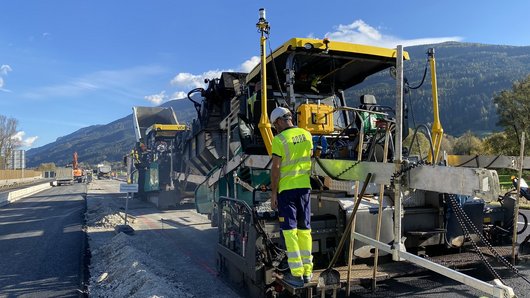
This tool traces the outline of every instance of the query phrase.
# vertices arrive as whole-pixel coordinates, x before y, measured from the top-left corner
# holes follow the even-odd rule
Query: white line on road
[[[0,240],[7,240],[23,238],[34,237],[38,237],[43,235],[45,231],[41,230],[37,230],[39,231],[32,231],[20,233],[16,233],[4,235],[0,235]]]

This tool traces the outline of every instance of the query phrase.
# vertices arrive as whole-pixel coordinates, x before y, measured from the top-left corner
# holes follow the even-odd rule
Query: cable
[[[453,166],[456,167],[460,167],[467,164],[472,161],[475,160],[477,160],[478,163],[478,157],[480,156],[476,155],[474,157],[458,165]]]
[[[486,167],[485,165],[485,168],[489,168],[500,156],[501,155],[497,155]]]
[[[476,155],[470,159],[459,164],[454,166],[455,167],[460,167],[465,165],[474,160],[477,162],[477,167],[480,167],[479,160],[479,155]],[[501,157],[501,155],[498,155],[493,158],[493,159],[489,164],[483,167],[483,168],[487,168],[486,169],[493,165],[494,162],[498,160],[497,159]]]
[[[409,106],[411,113],[413,125],[413,127],[416,127],[416,123],[414,113],[412,102],[412,98],[411,93],[405,93],[405,95],[408,95]]]
[[[412,87],[410,86],[408,80],[405,78],[404,82],[408,89],[412,89],[413,90],[420,88],[423,84],[425,80],[427,72],[428,65],[429,61],[427,60],[424,70],[424,73],[421,81],[418,86]]]
[[[281,84],[279,78],[276,67],[273,53],[270,42],[270,33],[267,33],[267,40],[269,48],[272,64],[278,89],[280,92],[283,100],[286,102],[286,99],[284,94],[282,90]],[[279,105],[278,101],[275,98],[276,103]]]
[[[419,139],[416,139],[416,137],[417,133],[420,128],[424,128],[425,132],[426,132],[426,136],[429,142],[431,151],[431,156],[434,156],[434,150],[433,146],[432,137],[428,128],[425,124],[422,124],[415,128],[413,136],[411,140],[410,146],[409,149],[411,153],[414,140],[416,140],[419,148],[420,154],[420,159],[422,159],[420,143],[419,145]]]
[[[427,72],[428,64],[428,59],[427,61],[424,70],[423,76],[421,81],[420,84],[414,87],[411,87],[408,81],[405,77],[404,82],[407,87],[407,89],[406,91],[414,90],[420,88],[423,84],[425,80]],[[411,114],[413,123],[413,127],[416,127],[416,123],[414,113],[411,96],[409,95],[408,98],[409,103],[409,107],[411,111]],[[410,92],[405,92],[405,95],[409,94],[409,93]]]

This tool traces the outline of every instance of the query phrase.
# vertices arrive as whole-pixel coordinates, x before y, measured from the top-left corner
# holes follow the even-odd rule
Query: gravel
[[[88,292],[91,297],[240,297],[218,278],[215,268],[215,242],[217,238],[217,231],[204,216],[196,213],[193,209],[160,211],[154,208],[152,204],[134,199],[129,200],[128,224],[135,230],[133,235],[115,232],[116,226],[124,224],[125,194],[118,194],[119,182],[111,180],[95,180],[89,185],[87,193],[87,211],[85,215],[91,258]]]

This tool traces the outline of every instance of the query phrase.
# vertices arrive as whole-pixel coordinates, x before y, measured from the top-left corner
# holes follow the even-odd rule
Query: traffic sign
[[[121,183],[120,186],[120,192],[123,193],[133,193],[138,192],[138,184],[133,184]]]

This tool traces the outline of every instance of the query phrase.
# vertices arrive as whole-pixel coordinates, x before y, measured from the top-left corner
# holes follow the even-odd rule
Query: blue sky
[[[255,27],[260,6],[267,8],[267,18],[271,25],[271,44],[273,49],[292,37],[314,37],[391,47],[401,44],[407,46],[454,40],[458,41],[521,46],[530,45],[530,1],[403,1],[397,8],[394,1],[242,1],[113,0],[7,1],[1,3],[2,16],[0,26],[0,114],[18,119],[19,129],[18,138],[24,142],[24,149],[42,146],[86,126],[97,124],[105,124],[130,114],[133,106],[154,106],[171,99],[181,98],[191,89],[201,85],[205,77],[212,78],[224,70],[247,71],[255,65],[259,51],[259,36]]]

